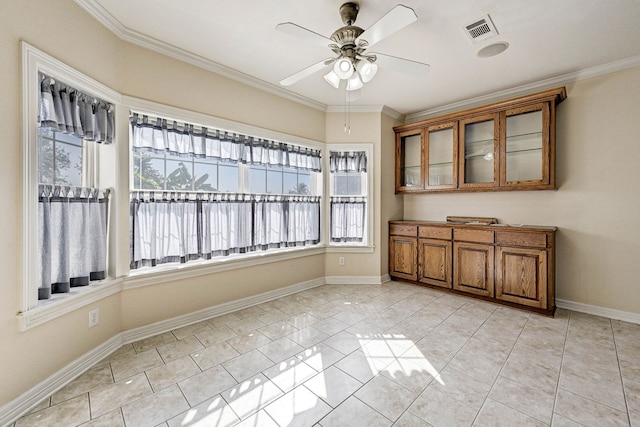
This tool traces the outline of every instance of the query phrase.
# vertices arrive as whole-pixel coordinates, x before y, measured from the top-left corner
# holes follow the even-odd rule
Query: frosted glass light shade
[[[351,77],[354,71],[353,65],[350,59],[344,57],[335,62],[333,70],[340,79],[347,79]]]
[[[324,74],[324,79],[332,86],[338,90],[339,86],[341,80],[338,76],[334,71],[330,71],[330,72],[325,75]]]
[[[367,60],[360,60],[357,66],[357,70],[363,82],[366,83],[372,80],[375,75],[376,75],[378,67],[375,63],[370,62]]]
[[[346,89],[348,91],[354,91],[362,88],[364,85],[358,74],[354,74],[348,79]]]

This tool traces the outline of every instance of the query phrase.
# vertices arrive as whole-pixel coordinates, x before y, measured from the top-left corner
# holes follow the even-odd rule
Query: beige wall
[[[374,171],[380,170],[380,160],[379,156],[381,144],[380,131],[380,113],[350,113],[349,118],[351,133],[345,132],[345,113],[326,113],[326,143],[331,144],[349,144],[366,143],[373,144]],[[379,211],[380,191],[379,175],[375,174],[373,187],[374,201],[374,230],[373,243],[374,253],[334,252],[327,253],[325,269],[326,276],[380,276],[381,267],[378,252],[380,248],[379,242],[380,236],[378,231],[380,226],[380,219],[377,213]],[[339,257],[345,257],[345,265],[339,265]],[[328,149],[332,149],[329,144]]]
[[[501,222],[559,226],[557,242],[556,276],[557,298],[570,301],[640,314],[640,287],[638,283],[640,275],[640,226],[638,222],[640,207],[640,145],[638,137],[640,133],[640,67],[586,80],[567,86],[568,98],[558,107],[557,124],[557,165],[558,191],[441,194],[405,196],[404,219],[443,220],[449,215],[498,217]]]
[[[28,43],[121,93],[314,140],[323,141],[325,132],[324,112],[309,108],[121,41],[94,20],[71,0],[8,0],[3,3],[0,18],[0,47],[3,59],[0,63],[0,90],[3,95],[0,111],[3,121],[2,155],[0,159],[0,191],[7,209],[0,216],[0,269],[3,273],[0,283],[0,407],[78,358],[122,331],[239,298],[318,278],[324,276],[324,255],[305,257],[306,269],[293,268],[298,260],[286,261],[186,280],[124,291],[25,332],[19,332],[17,314],[21,308],[22,278],[22,135],[21,40]],[[118,135],[121,139],[113,170],[123,188],[127,188],[128,162],[126,139],[126,113],[119,112]],[[128,251],[127,210],[119,209],[118,251],[119,265],[125,264]],[[88,330],[88,310],[100,307],[100,325]],[[119,194],[116,201],[122,205],[127,203],[127,194]]]

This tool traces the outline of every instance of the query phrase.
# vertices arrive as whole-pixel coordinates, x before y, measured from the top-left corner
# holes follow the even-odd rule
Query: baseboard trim
[[[266,302],[288,295],[316,287],[325,284],[324,278],[319,278],[266,292],[261,294],[256,295],[224,303],[201,310],[161,321],[126,331],[122,333],[123,344],[127,344],[133,342],[195,323],[236,311]]]
[[[92,367],[98,362],[121,347],[122,343],[121,334],[118,334],[92,350],[80,357],[27,391],[12,401],[5,405],[0,410],[0,426],[8,425],[27,413],[44,399],[56,392]]]
[[[348,284],[379,285],[384,283],[384,276],[325,276],[325,284]]]
[[[556,307],[575,311],[609,318],[633,323],[640,324],[640,314],[618,310],[602,307],[566,300],[560,299],[556,299]]]

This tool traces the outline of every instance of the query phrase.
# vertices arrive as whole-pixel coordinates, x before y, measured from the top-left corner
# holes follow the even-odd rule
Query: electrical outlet
[[[345,257],[339,257],[339,265],[343,266],[344,264],[345,266]]]
[[[89,312],[89,328],[91,328],[99,324],[99,308],[95,308]]]

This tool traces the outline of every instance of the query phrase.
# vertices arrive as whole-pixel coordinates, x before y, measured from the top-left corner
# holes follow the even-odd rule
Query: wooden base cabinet
[[[496,298],[503,300],[538,308],[546,308],[547,272],[547,251],[538,249],[502,247],[496,247],[496,256],[498,261],[496,273]]]
[[[454,242],[454,264],[455,278],[453,288],[457,290],[487,297],[494,297],[494,247],[490,245],[474,243],[460,242]]]
[[[418,279],[420,282],[450,289],[452,286],[452,242],[450,241],[431,239],[419,239],[418,244],[418,271],[419,275]]]
[[[403,236],[391,236],[390,243],[390,261],[389,268],[391,276],[397,277],[414,281],[417,280],[417,266],[415,261],[417,257],[417,239],[415,238]]]
[[[522,227],[458,224],[439,222],[393,221],[390,224],[389,273],[392,278],[426,285],[551,315],[555,312],[555,227],[526,226]]]

